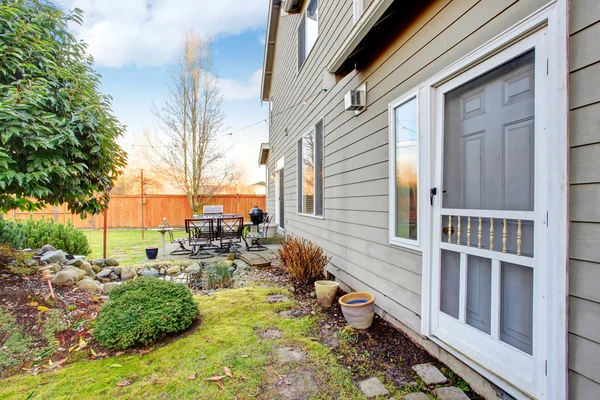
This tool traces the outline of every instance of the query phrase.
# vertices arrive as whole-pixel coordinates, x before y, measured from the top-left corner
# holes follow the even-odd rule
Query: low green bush
[[[169,334],[182,331],[189,327],[198,316],[198,308],[189,290],[185,285],[171,282],[151,277],[143,277],[129,281],[113,289],[109,295],[110,300],[103,305],[100,311],[94,333],[95,338],[105,347],[118,350],[141,345],[149,345]]]
[[[48,219],[32,220],[34,219],[22,220],[12,220],[0,219],[0,243],[7,243],[18,249],[29,248],[41,248],[44,244],[49,244],[70,254],[89,255],[91,252],[87,238],[83,232],[79,230],[69,221],[65,224],[60,224]]]

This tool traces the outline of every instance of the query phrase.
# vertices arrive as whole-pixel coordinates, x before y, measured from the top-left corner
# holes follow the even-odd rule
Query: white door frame
[[[276,162],[275,175],[275,208],[274,206],[275,214],[275,221],[278,225],[277,229],[279,233],[284,233],[285,229],[281,227],[281,221],[280,198],[280,172],[284,167],[284,158],[283,156]]]
[[[420,88],[428,101],[424,111],[428,116],[425,129],[430,132],[439,131],[443,126],[440,116],[444,114],[435,103],[437,89],[459,75],[472,71],[476,76],[502,63],[501,59],[509,52],[520,54],[529,46],[535,32],[543,34],[551,45],[547,46],[547,68],[543,71],[536,70],[536,74],[543,73],[548,85],[535,89],[543,91],[544,102],[536,102],[536,131],[541,128],[549,139],[535,148],[539,155],[553,161],[554,172],[547,176],[548,191],[545,210],[535,210],[548,214],[549,218],[545,228],[548,232],[547,257],[547,268],[535,278],[543,281],[544,293],[547,308],[534,310],[543,313],[534,328],[537,354],[544,355],[536,360],[535,370],[536,382],[533,389],[489,371],[432,334],[436,324],[434,310],[439,309],[439,294],[435,280],[434,266],[430,249],[437,237],[430,222],[429,229],[429,243],[424,243],[422,293],[422,332],[434,341],[512,395],[519,398],[523,397],[521,390],[533,391],[532,395],[539,398],[556,399],[567,398],[567,311],[568,289],[567,262],[568,238],[568,122],[567,13],[567,0],[558,0],[547,5],[425,82]],[[440,144],[431,140],[428,157],[432,166],[440,149]],[[433,182],[436,175],[431,167],[429,180]],[[441,193],[433,199],[438,208],[441,197]]]

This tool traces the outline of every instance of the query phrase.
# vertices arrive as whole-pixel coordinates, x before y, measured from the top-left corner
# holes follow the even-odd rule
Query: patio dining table
[[[193,249],[190,258],[207,258],[211,256],[206,250],[210,250],[216,253],[225,253],[229,251],[233,245],[234,241],[242,242],[243,238],[244,216],[237,214],[201,214],[185,219],[186,230],[189,236],[189,242]],[[218,240],[220,245],[212,244]]]

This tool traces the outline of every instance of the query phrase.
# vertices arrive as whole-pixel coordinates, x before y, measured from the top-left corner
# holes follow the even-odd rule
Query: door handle
[[[433,195],[434,197],[437,193],[437,188],[435,187],[430,189],[430,205],[433,206]]]
[[[449,230],[450,231],[450,235],[454,234],[454,227],[452,227],[454,226],[450,227],[450,229],[447,227],[443,227],[443,233],[448,234]]]

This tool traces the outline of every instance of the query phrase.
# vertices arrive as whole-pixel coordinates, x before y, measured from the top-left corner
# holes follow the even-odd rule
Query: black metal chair
[[[243,237],[244,217],[240,216],[226,216],[217,219],[217,233],[221,247],[216,251],[219,253],[225,253],[229,252],[231,248],[244,240]]]
[[[167,231],[169,235],[170,243],[178,243],[179,247],[175,250],[169,253],[172,255],[186,255],[192,253],[192,250],[185,247],[185,243],[189,241],[189,238],[182,238],[174,239],[174,232],[176,229],[171,226],[168,221],[167,218],[163,218],[163,224],[165,228],[170,229]]]
[[[189,238],[188,240],[191,247],[192,245],[192,251],[189,258],[194,259],[210,258],[212,255],[206,251],[214,246],[212,242],[215,238],[214,223],[214,219],[185,219],[186,230]]]
[[[260,243],[260,240],[267,239],[268,235],[268,228],[272,220],[273,216],[269,214],[265,214],[263,222],[258,225],[253,226],[251,225],[247,227],[251,229],[244,237],[244,241],[246,245],[246,251],[257,251],[268,250],[265,246]],[[250,245],[248,245],[248,238],[250,241]],[[255,226],[255,230],[253,229]]]

